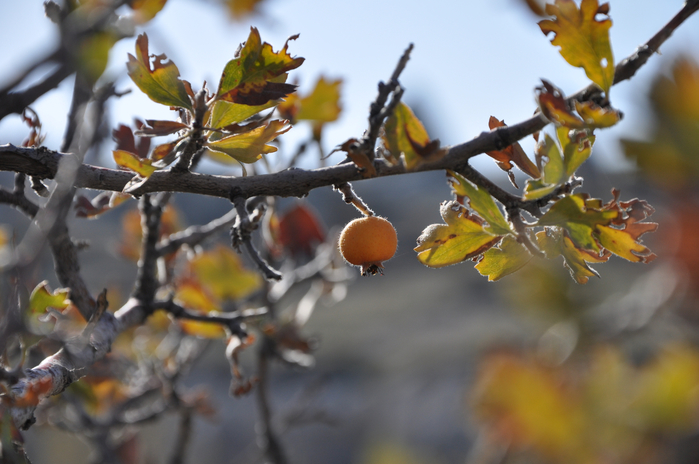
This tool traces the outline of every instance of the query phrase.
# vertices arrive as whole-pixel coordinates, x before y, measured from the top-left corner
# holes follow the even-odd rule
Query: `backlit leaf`
[[[303,62],[305,58],[292,58],[287,51],[288,45],[288,39],[281,51],[275,53],[269,43],[262,43],[259,31],[253,27],[245,44],[235,58],[227,63],[222,73],[216,98],[225,101],[256,106],[263,105],[271,100],[276,100],[285,97],[297,89],[295,85],[274,81],[274,79],[291,70],[299,67]]]
[[[583,67],[589,79],[598,85],[607,95],[613,83],[615,69],[613,56],[609,39],[609,29],[613,22],[607,17],[601,20],[596,19],[598,15],[606,16],[609,10],[608,4],[599,5],[597,0],[582,0],[579,9],[573,0],[556,0],[554,4],[546,4],[546,14],[555,16],[555,20],[547,19],[538,22],[542,32],[546,35],[552,32],[555,34],[551,41],[553,45],[560,47],[560,53],[568,63],[576,67]]]
[[[151,141],[150,137],[138,137],[138,141],[137,143],[133,132],[130,127],[123,124],[120,124],[118,128],[112,131],[112,138],[116,143],[115,150],[123,150],[135,154],[140,158],[147,158],[150,149]],[[138,130],[144,127],[143,122],[135,118],[134,125]]]
[[[513,235],[506,235],[497,247],[492,247],[485,252],[482,259],[475,267],[481,275],[488,276],[488,281],[495,281],[522,268],[531,260],[532,256],[524,245],[520,244]]]
[[[645,221],[655,210],[645,201],[634,199],[627,202],[618,202],[619,191],[613,190],[614,199],[604,208],[619,213],[610,226],[600,225],[596,228],[596,236],[600,244],[613,253],[630,261],[646,263],[650,262],[657,257],[649,249],[640,243],[640,238],[643,234],[656,231],[659,224]]]
[[[447,171],[447,179],[459,202],[463,204],[463,199],[468,198],[470,207],[484,219],[489,225],[485,230],[495,235],[504,235],[513,233],[507,221],[491,195],[481,188],[473,184],[462,176],[452,171]]]
[[[158,169],[151,165],[151,160],[145,159],[140,159],[132,153],[121,150],[114,150],[113,155],[114,159],[118,166],[128,169],[137,173],[141,176],[147,178],[149,176]]]
[[[537,233],[537,239],[539,247],[546,255],[547,259],[552,259],[559,255],[564,258],[564,266],[569,269],[571,275],[576,282],[580,284],[588,283],[589,277],[599,277],[599,274],[593,269],[588,266],[588,263],[602,263],[607,261],[612,254],[605,250],[600,253],[579,248],[573,243],[568,234],[564,232],[548,230]]]
[[[573,243],[580,248],[600,253],[601,250],[593,233],[598,226],[608,226],[619,216],[619,212],[614,210],[591,207],[592,202],[584,194],[575,194],[566,196],[555,203],[549,209],[538,221],[538,225],[545,226],[558,226],[566,229]]]
[[[430,139],[423,125],[406,104],[400,102],[385,123],[382,139],[386,148],[394,158],[399,158],[403,155],[407,170],[412,170],[422,163],[439,159],[446,154],[446,149],[439,149],[439,141]]]
[[[464,206],[455,201],[443,202],[440,206],[440,212],[446,224],[433,224],[426,228],[417,240],[417,245],[414,249],[418,254],[418,260],[429,267],[437,268],[452,265],[478,256],[499,242],[502,237],[488,232],[484,229],[484,221],[479,217],[470,213]]]
[[[260,155],[276,152],[278,148],[267,144],[278,136],[288,131],[291,127],[286,120],[273,120],[267,124],[245,133],[232,135],[215,141],[210,141],[205,144],[210,150],[224,153],[229,156],[242,163],[253,163],[262,157]]]
[[[516,165],[523,172],[535,179],[541,176],[539,170],[527,156],[519,143],[517,142],[501,150],[487,152],[488,155],[498,161],[498,164],[503,170],[508,171],[512,169],[512,164]],[[499,127],[507,127],[505,123],[492,116],[489,118],[489,128],[493,130]]]
[[[215,128],[222,128],[232,124],[238,123],[243,121],[260,112],[273,107],[280,102],[277,100],[272,100],[262,105],[256,106],[235,103],[219,100],[214,105],[212,112],[210,123],[210,127]]]
[[[158,55],[149,55],[147,34],[139,34],[136,43],[136,57],[128,53],[127,66],[128,74],[141,91],[154,101],[167,106],[180,107],[192,110],[192,106],[183,81],[179,79],[180,74],[176,65],[171,61],[166,62],[167,58],[164,54]]]
[[[68,289],[57,289],[52,292],[49,290],[47,281],[43,281],[35,287],[30,296],[28,311],[30,315],[39,315],[45,313],[49,307],[59,311],[66,309],[70,304]]]
[[[603,108],[591,101],[580,102],[576,101],[575,106],[577,111],[583,119],[588,128],[605,128],[610,127],[616,124],[620,121],[622,116],[620,112],[612,108]]]
[[[175,302],[186,309],[207,314],[216,314],[220,308],[220,302],[211,294],[197,280],[191,279],[180,279],[176,285]],[[178,322],[183,331],[189,335],[207,338],[221,338],[225,336],[226,332],[223,326],[217,323],[198,321],[181,318]]]

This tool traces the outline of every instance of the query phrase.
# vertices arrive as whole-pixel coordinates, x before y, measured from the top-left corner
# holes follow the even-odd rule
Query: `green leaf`
[[[142,159],[132,153],[122,150],[114,150],[113,155],[114,159],[118,166],[128,169],[137,173],[141,176],[147,178],[149,176],[158,169],[151,165],[152,161],[148,159]]]
[[[273,107],[279,104],[279,100],[273,100],[261,105],[255,106],[233,103],[220,100],[214,104],[209,127],[218,129],[241,122],[260,112]]]
[[[192,106],[184,84],[179,78],[180,74],[177,67],[172,61],[164,62],[167,58],[164,54],[149,56],[147,35],[145,33],[138,36],[136,43],[136,57],[128,53],[127,66],[128,74],[139,89],[155,102],[168,106],[185,108],[192,111]]]
[[[544,140],[537,146],[537,157],[540,159],[544,157],[548,160],[544,166],[542,178],[534,180],[527,180],[524,198],[528,200],[538,199],[554,191],[564,180],[564,168],[563,159],[559,147],[549,135],[545,134]]]
[[[269,43],[262,43],[259,31],[253,27],[247,40],[237,56],[227,63],[222,73],[216,98],[225,101],[255,106],[263,105],[270,101],[286,97],[296,89],[295,85],[275,81],[274,79],[291,70],[297,68],[304,62],[304,58],[293,58],[287,53],[288,39],[282,50],[275,53]]]
[[[262,157],[260,155],[276,152],[277,148],[267,144],[278,136],[286,132],[291,128],[286,120],[273,120],[266,125],[258,127],[248,132],[233,135],[214,141],[210,141],[204,144],[211,150],[223,153],[242,163],[253,163]]]
[[[497,247],[492,247],[485,252],[481,261],[475,267],[481,275],[488,276],[488,281],[495,281],[505,276],[515,272],[523,267],[531,260],[532,256],[524,245],[520,244],[513,235],[506,235]]]
[[[588,263],[602,263],[608,261],[611,254],[604,249],[601,254],[579,248],[574,244],[570,237],[559,229],[549,229],[537,233],[538,247],[544,251],[548,259],[553,259],[560,254],[564,259],[564,266],[569,269],[571,275],[576,282],[580,284],[588,283],[589,277],[599,277],[599,274],[593,269],[588,266]]]
[[[581,194],[577,194],[564,197],[553,204],[550,208],[538,221],[539,226],[558,226],[567,230],[572,240],[577,247],[599,253],[601,249],[592,233],[598,225],[608,225],[620,214],[616,211],[589,207],[594,204],[594,200],[588,200],[586,196]]]
[[[418,246],[413,249],[418,253],[418,260],[427,266],[435,268],[444,267],[477,257],[496,244],[501,240],[502,236],[492,234],[483,229],[483,221],[480,217],[473,215],[462,205],[455,201],[441,203],[440,212],[446,224],[433,224],[426,228],[417,240]]]
[[[567,127],[560,127],[556,129],[558,139],[563,150],[563,159],[565,167],[565,174],[564,179],[567,179],[574,174],[577,170],[590,156],[595,139],[595,135],[588,135],[587,132],[570,131]],[[574,134],[575,140],[570,136]]]
[[[473,184],[462,176],[452,171],[447,171],[447,175],[448,181],[457,197],[457,199],[467,197],[469,200],[469,206],[484,219],[488,222],[489,226],[485,230],[495,235],[504,235],[513,233],[507,221],[491,195],[484,190]]]
[[[49,307],[53,308],[60,311],[66,309],[70,304],[68,289],[56,289],[53,293],[49,290],[47,281],[43,281],[35,287],[30,296],[28,311],[30,315],[37,315],[44,314]]]

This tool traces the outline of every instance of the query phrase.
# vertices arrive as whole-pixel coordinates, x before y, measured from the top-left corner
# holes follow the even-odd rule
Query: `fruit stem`
[[[354,205],[361,213],[368,217],[374,216],[374,212],[366,205],[360,197],[356,195],[350,183],[346,182],[342,182],[344,183],[337,184],[332,187],[336,190],[342,193],[343,199],[346,203]]]

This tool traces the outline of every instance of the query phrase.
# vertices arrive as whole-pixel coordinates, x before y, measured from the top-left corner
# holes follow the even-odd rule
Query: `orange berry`
[[[356,219],[348,223],[341,233],[339,240],[339,248],[342,255],[348,263],[361,267],[362,275],[382,273],[383,263],[393,257],[397,248],[397,234],[392,224],[384,218],[373,216],[369,216]]]

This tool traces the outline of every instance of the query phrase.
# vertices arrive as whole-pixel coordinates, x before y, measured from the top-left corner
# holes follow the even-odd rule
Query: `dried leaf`
[[[535,179],[541,176],[538,168],[531,161],[527,156],[519,143],[515,143],[502,150],[486,152],[488,155],[497,160],[499,165],[504,170],[509,172],[512,168],[512,163],[529,176]],[[489,122],[490,129],[493,130],[499,127],[507,127],[505,123],[492,116],[491,115]]]
[[[146,120],[147,126],[143,126],[133,133],[138,136],[163,136],[173,134],[179,131],[190,128],[189,126],[180,122],[163,120]]]
[[[566,61],[573,66],[584,68],[586,75],[608,95],[614,79],[615,66],[609,38],[609,29],[612,24],[611,20],[607,17],[601,20],[595,18],[599,15],[607,16],[609,9],[607,3],[599,7],[598,0],[582,0],[579,10],[573,0],[556,0],[554,4],[546,4],[546,13],[556,17],[552,20],[546,19],[538,23],[545,36],[552,32],[556,35],[550,42],[554,45],[560,47],[560,52]]]

